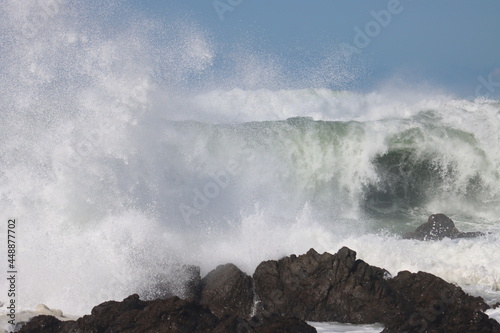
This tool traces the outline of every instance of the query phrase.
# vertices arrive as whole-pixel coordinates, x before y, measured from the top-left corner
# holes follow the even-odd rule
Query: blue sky
[[[397,77],[410,84],[426,82],[465,95],[500,95],[500,0],[383,0],[369,1],[351,0],[347,1],[293,0],[258,1],[244,0],[132,0],[135,5],[148,14],[167,20],[180,16],[189,17],[204,29],[217,44],[220,52],[225,52],[242,43],[278,59],[292,71],[298,66],[320,60],[340,47],[352,46],[349,52],[352,58],[347,66],[363,73],[351,84],[354,89],[371,89],[381,82],[390,78]],[[330,86],[335,88],[335,82],[330,82]]]

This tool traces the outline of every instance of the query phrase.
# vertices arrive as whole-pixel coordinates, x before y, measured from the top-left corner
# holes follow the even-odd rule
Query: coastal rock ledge
[[[183,300],[176,296],[149,301],[140,300],[138,295],[132,295],[120,302],[113,301],[105,302],[93,308],[91,314],[74,321],[62,322],[52,316],[38,316],[22,327],[21,332],[27,333],[60,332],[260,332],[316,332],[314,328],[308,325],[305,321],[334,321],[359,324],[381,323],[385,326],[383,333],[443,332],[500,333],[500,324],[483,313],[490,307],[480,298],[468,295],[460,288],[426,272],[411,273],[404,271],[393,277],[384,269],[370,265],[356,258],[356,252],[344,247],[335,254],[326,253],[320,254],[312,249],[303,255],[262,262],[251,277],[231,264],[219,266],[203,279],[198,279],[197,293],[191,298]]]

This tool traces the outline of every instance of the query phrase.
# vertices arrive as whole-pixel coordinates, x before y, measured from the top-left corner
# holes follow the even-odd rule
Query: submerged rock
[[[440,213],[438,214],[429,215],[428,222],[421,225],[413,232],[406,233],[403,237],[405,239],[430,240],[441,240],[444,238],[449,238],[453,239],[458,238],[471,238],[481,236],[485,234],[481,232],[460,232],[455,226],[453,221],[447,216]]]

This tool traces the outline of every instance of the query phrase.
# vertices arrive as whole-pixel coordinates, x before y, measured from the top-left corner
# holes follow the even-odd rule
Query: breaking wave
[[[202,275],[219,263],[233,262],[249,273],[263,260],[308,250],[335,251],[345,244],[357,251],[360,258],[395,272],[402,269],[425,270],[498,299],[500,271],[497,262],[499,226],[500,102],[481,99],[471,101],[413,91],[348,92],[304,85],[257,52],[246,50],[239,55],[240,63],[228,63],[206,31],[186,18],[159,23],[119,1],[105,5],[57,0],[45,6],[36,1],[5,1],[0,4],[0,77],[0,210],[4,219],[17,219],[20,306],[33,309],[39,302],[75,315],[89,313],[93,306],[108,299],[121,299],[136,291],[146,298],[158,295],[157,285],[167,285],[182,296],[185,277],[183,264],[201,265]],[[438,211],[452,216],[460,230],[491,231],[491,235],[475,240],[454,240],[425,244],[399,239],[401,235]],[[235,78],[245,73],[258,74],[240,82]],[[111,27],[112,17],[122,17],[120,25]]]

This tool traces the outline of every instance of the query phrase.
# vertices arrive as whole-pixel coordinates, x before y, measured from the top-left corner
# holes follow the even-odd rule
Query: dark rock
[[[132,295],[120,302],[112,301],[106,302],[94,307],[91,314],[74,321],[62,322],[52,316],[38,316],[34,318],[19,331],[23,333],[62,333],[79,332],[106,333],[116,332],[139,333],[145,332],[188,333],[262,332],[316,332],[316,330],[303,321],[293,318],[273,316],[264,320],[250,320],[233,315],[226,315],[221,318],[216,316],[205,306],[194,300],[183,300],[175,296],[164,300],[144,301],[140,300],[138,295]]]
[[[304,321],[294,317],[283,317],[274,315],[269,317],[261,318],[254,317],[249,320],[246,320],[239,317],[231,316],[225,316],[222,321],[213,332],[216,333],[234,333],[232,332],[242,333],[313,333],[317,332],[315,328],[309,325]]]
[[[25,333],[47,333],[58,332],[62,327],[64,323],[52,316],[44,315],[39,316],[35,317],[22,327],[21,331]]]
[[[145,332],[154,330],[164,332],[207,332],[216,327],[218,320],[207,308],[202,306],[193,300],[183,300],[177,297],[172,297],[165,300],[157,300],[145,302],[138,300],[137,295],[133,295],[138,306],[123,306],[122,303],[126,303],[130,297],[126,299],[122,302],[114,305],[114,311],[101,312],[99,316],[95,308],[92,312],[92,316],[86,316],[77,320],[78,328],[85,330],[94,330],[104,328],[100,324],[104,322],[108,324],[105,330],[113,332]]]
[[[207,308],[192,300],[182,300],[176,296],[165,300],[145,301],[139,300],[138,295],[131,295],[122,302],[109,301],[93,308],[92,314],[80,318],[76,321],[59,322],[56,327],[56,322],[52,323],[53,328],[50,332],[59,332],[63,333],[70,332],[127,332],[131,333],[148,332],[210,332],[218,325],[218,319]],[[41,316],[35,318],[19,332],[40,332],[35,329],[31,331],[26,330],[29,324],[39,322]]]
[[[315,328],[307,324],[306,322],[295,317],[273,317],[271,318],[266,318],[262,324],[262,325],[255,327],[254,332],[257,333],[313,333],[317,332]]]
[[[208,332],[220,333],[227,332],[316,332],[303,320],[320,321],[335,321],[358,324],[379,322],[384,324],[384,333],[443,332],[500,333],[500,324],[482,312],[490,307],[480,298],[467,295],[462,289],[428,273],[400,272],[394,279],[384,270],[356,259],[356,252],[344,247],[335,254],[319,254],[311,248],[305,255],[285,257],[279,260],[262,262],[253,274],[255,297],[252,287],[252,279],[232,264],[217,267],[204,278],[201,284],[200,298],[183,300],[178,297],[148,301],[140,300],[138,295],[129,296],[121,302],[111,301],[103,303],[93,308],[91,314],[74,321],[62,322],[53,317],[39,316],[21,328],[20,332],[52,332],[56,333],[77,332],[191,332],[195,333]],[[257,305],[255,317],[249,318],[254,301]]]
[[[384,318],[396,313],[399,302],[397,298],[398,294],[393,292],[386,279],[388,272],[380,268],[368,265],[363,260],[356,260],[356,252],[344,247],[335,255],[325,253],[321,255],[312,249],[304,255],[298,256],[293,255],[277,261],[267,261],[260,264],[253,275],[256,292],[260,300],[258,311],[261,312],[292,316],[305,320],[316,321],[336,321],[355,324],[382,322]]]
[[[202,290],[200,299],[200,303],[208,306],[213,313],[218,317],[222,317],[227,314],[235,315],[244,318],[249,318],[251,314],[252,308],[254,302],[253,297],[253,287],[252,278],[243,272],[233,264],[220,265],[214,270],[208,273],[202,280]]]
[[[254,274],[254,281],[256,292],[261,301],[257,309],[259,313],[295,316],[303,320],[320,321],[335,321],[358,324],[379,322],[385,325],[384,333],[403,332],[498,332],[499,324],[483,313],[489,306],[480,298],[467,295],[459,288],[431,274],[402,272],[392,279],[385,270],[367,264],[360,260],[356,260],[356,253],[343,247],[336,255],[325,253],[321,255],[313,250],[299,257],[293,255],[278,261],[269,261],[261,263]]]
[[[430,240],[440,240],[446,237],[454,239],[457,238],[471,238],[481,236],[485,234],[481,232],[461,232],[455,227],[454,223],[450,218],[443,214],[434,214],[429,216],[428,222],[421,225],[413,232],[406,233],[403,237],[405,239]]]
[[[402,315],[390,321],[384,321],[385,326],[384,333],[399,332],[466,332],[470,333],[489,332],[500,332],[500,325],[483,313],[489,306],[479,297],[473,297],[464,293],[462,289],[445,281],[440,278],[426,272],[411,273],[403,270],[394,278],[389,280],[389,284],[404,298],[406,311]]]

